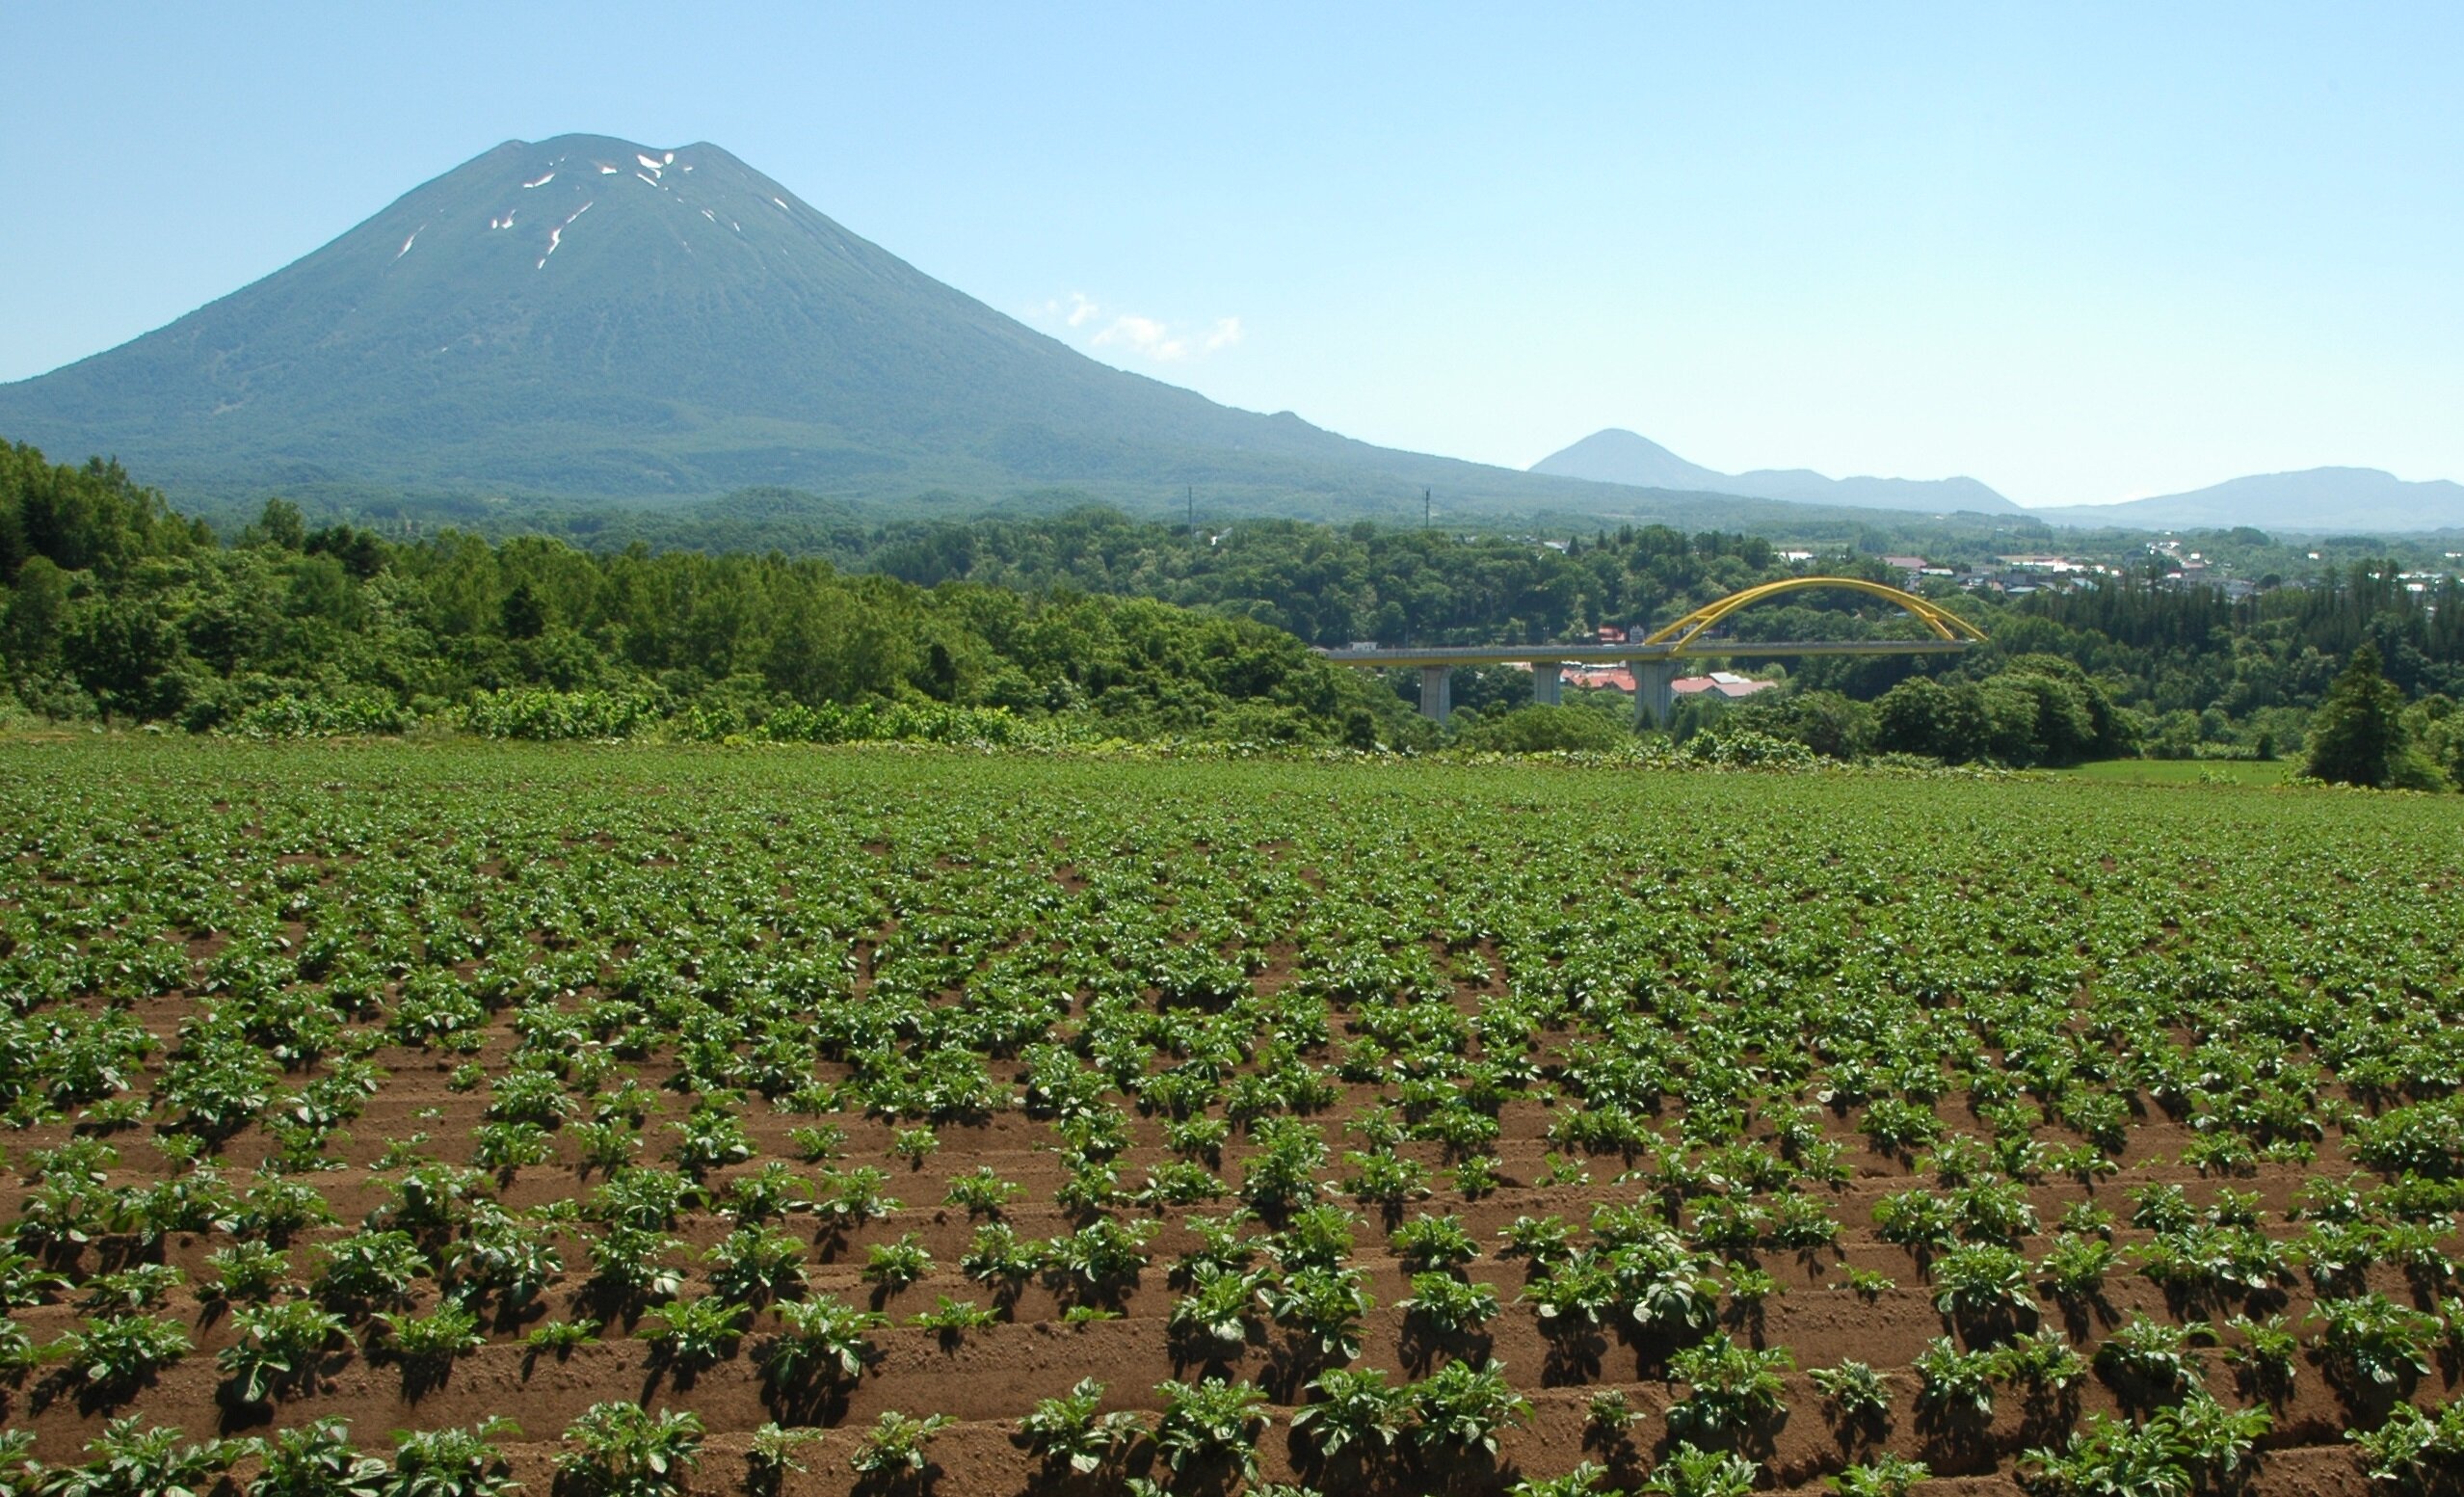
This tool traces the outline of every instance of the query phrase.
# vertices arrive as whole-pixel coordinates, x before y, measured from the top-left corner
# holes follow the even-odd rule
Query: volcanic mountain
[[[1439,487],[1448,508],[1516,511],[1632,509],[1630,493],[1604,500],[1590,485],[1373,447],[1284,414],[1249,414],[1093,361],[914,269],[714,145],[652,147],[602,136],[504,144],[421,187],[294,264],[125,345],[0,390],[0,433],[68,460],[109,452],[179,496],[327,489],[597,499],[681,497],[762,485],[885,500],[948,489],[989,499],[1047,485],[1157,505],[1196,484],[1233,507],[1320,514],[1418,508],[1422,486]]]

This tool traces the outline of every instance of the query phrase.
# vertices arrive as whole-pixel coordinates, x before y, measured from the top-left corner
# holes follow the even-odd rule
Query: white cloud
[[[1172,362],[1207,355],[1241,344],[1246,333],[1238,316],[1219,317],[1204,332],[1189,331],[1160,319],[1126,312],[1106,313],[1102,306],[1081,292],[1073,292],[1065,299],[1049,298],[1029,315],[1047,326],[1081,331],[1085,347],[1119,350],[1156,362]]]
[[[1186,339],[1173,335],[1167,325],[1155,319],[1128,314],[1116,317],[1089,340],[1092,347],[1122,347],[1160,361],[1172,361],[1186,357],[1190,349]]]

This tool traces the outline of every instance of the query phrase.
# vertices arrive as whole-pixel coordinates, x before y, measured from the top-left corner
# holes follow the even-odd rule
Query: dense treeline
[[[871,568],[925,586],[962,578],[1033,591],[1061,587],[1137,594],[1257,618],[1322,646],[1371,639],[1391,643],[1535,642],[1645,619],[1675,601],[1708,601],[1758,581],[1789,574],[1772,546],[1760,538],[1709,532],[1692,536],[1662,526],[1634,527],[1573,541],[1564,551],[1509,536],[1470,536],[1362,524],[1340,527],[1292,521],[1249,521],[1218,534],[1135,521],[1109,510],[1086,509],[1044,520],[936,525],[904,540],[889,540],[864,559]]]
[[[1898,578],[1865,549],[1842,549],[1793,562],[1762,538],[1642,525],[1567,536],[1550,546],[1521,538],[1266,521],[1212,533],[1090,509],[1040,519],[897,527],[841,548],[861,564],[924,585],[963,578],[1031,590],[1062,587],[1150,596],[1270,622],[1323,646],[1368,638],[1390,643],[1521,642],[1579,636],[1603,626],[1656,626],[1749,584],[1810,572],[1895,582]],[[2119,731],[2169,755],[2292,748],[2345,658],[2366,638],[2381,653],[2388,679],[2413,697],[2464,696],[2464,595],[2451,579],[2414,592],[2394,559],[2357,559],[2234,604],[2214,588],[2166,586],[2148,567],[2078,590],[2047,589],[2017,599],[1939,589],[1950,605],[1994,635],[1994,645],[1954,663],[1915,657],[1813,660],[1788,665],[1797,685],[1872,701],[1909,678],[1934,675],[1979,687],[2025,658],[2059,657],[2131,717]],[[1802,594],[1733,618],[1735,639],[1848,638],[1906,631],[1907,621],[1855,594]],[[1489,712],[1505,706],[1516,682],[1458,677],[1454,701]],[[2265,536],[2236,531],[2241,548],[2264,553]],[[1741,648],[1732,663],[1766,666]],[[2118,740],[2104,731],[2092,739],[2101,752]]]
[[[1039,518],[846,529],[837,565],[822,557],[580,548],[543,536],[388,538],[342,523],[313,527],[280,500],[225,544],[108,462],[63,468],[20,445],[0,450],[0,682],[20,707],[58,718],[95,716],[261,731],[394,727],[445,714],[513,733],[623,734],[647,723],[687,723],[699,734],[1004,735],[1018,723],[1063,722],[1104,734],[1427,745],[1437,734],[1411,714],[1409,678],[1368,681],[1316,661],[1305,644],[1571,640],[1606,626],[1650,628],[1752,583],[1811,572],[1894,580],[1877,558],[1851,550],[1794,560],[1759,537],[1635,525],[1553,541],[1262,520],[1209,533],[1087,507]],[[2385,562],[2355,562],[2243,600],[2129,577],[2022,598],[1947,594],[1993,640],[1962,658],[1756,659],[1755,639],[1862,637],[1914,628],[1891,608],[1850,592],[1798,594],[1732,619],[1733,665],[1791,678],[1730,722],[1842,757],[1882,752],[2052,764],[2134,750],[2176,757],[2299,751],[2308,720],[2357,648],[2371,645],[2425,747],[2464,686],[2464,595],[2451,580],[2424,586]],[[1461,672],[1454,687],[1466,741],[1567,746],[1598,738],[1598,725],[1496,724],[1530,696],[1525,673]],[[1722,713],[1717,701],[1688,701],[1676,727],[1683,737]]]
[[[1119,735],[1192,735],[1258,740],[1406,741],[1425,732],[1402,703],[1354,673],[1326,665],[1290,635],[1249,619],[1188,610],[1148,599],[1063,592],[1038,597],[969,583],[926,589],[885,575],[850,575],[818,559],[635,551],[596,556],[540,537],[492,543],[454,533],[406,545],[345,526],[307,529],[295,508],[277,500],[237,543],[223,547],[112,465],[61,468],[19,445],[0,469],[0,661],[18,703],[52,717],[101,716],[209,729],[259,723],[381,727],[461,709],[517,724],[539,717],[519,693],[559,692],[562,719],[621,723],[688,713],[710,732],[756,731],[780,716],[810,727],[815,709],[862,703],[911,703],[1072,718]]]

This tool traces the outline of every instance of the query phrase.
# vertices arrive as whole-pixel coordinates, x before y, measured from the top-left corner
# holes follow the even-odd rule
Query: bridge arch
[[[1897,588],[1859,578],[1817,576],[1788,578],[1750,587],[1696,609],[1649,635],[1642,643],[1664,648],[1669,655],[1684,654],[1709,630],[1737,610],[1785,593],[1820,588],[1841,588],[1865,593],[1893,603],[1926,626],[1937,637],[1945,641],[1982,642],[1986,637],[1982,630],[1929,601]],[[1736,647],[1720,653],[1751,654],[1750,644],[1734,642]]]

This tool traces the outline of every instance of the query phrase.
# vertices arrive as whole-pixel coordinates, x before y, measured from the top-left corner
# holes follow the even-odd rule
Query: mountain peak
[[[0,434],[64,454],[115,453],[176,494],[241,499],[278,491],[353,496],[546,495],[571,499],[705,495],[759,485],[874,499],[948,490],[986,498],[1062,484],[1117,500],[1179,500],[1191,484],[1269,511],[1416,512],[1422,487],[1444,487],[1461,509],[1562,506],[1576,486],[1352,441],[1287,414],[1258,415],[1095,361],[917,271],[715,145],[662,146],[578,132],[499,145],[425,183],[293,264],[127,344],[0,390]]]

